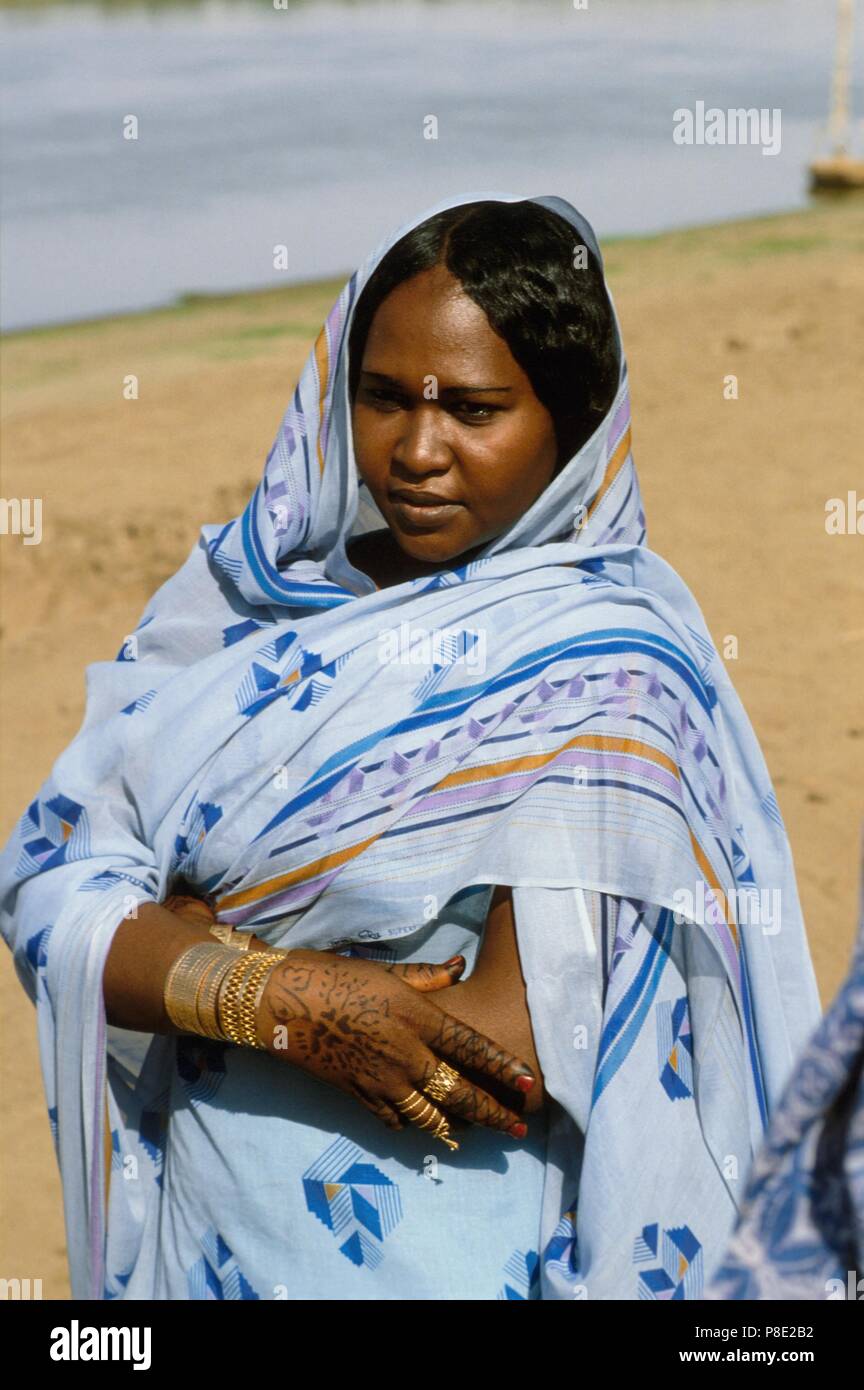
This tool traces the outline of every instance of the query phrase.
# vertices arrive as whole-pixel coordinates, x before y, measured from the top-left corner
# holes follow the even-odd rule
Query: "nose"
[[[416,476],[446,471],[452,463],[452,455],[439,410],[432,404],[424,404],[406,412],[404,428],[392,452],[392,461],[399,469]]]

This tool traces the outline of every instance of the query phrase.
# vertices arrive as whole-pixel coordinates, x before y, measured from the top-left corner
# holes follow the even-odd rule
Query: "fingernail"
[[[521,1121],[511,1126],[507,1132],[514,1137],[521,1139],[525,1137],[527,1133],[527,1125]]]
[[[516,1085],[521,1091],[526,1092],[530,1090],[535,1083],[535,1078],[528,1075],[521,1075],[516,1080]]]
[[[445,962],[445,968],[452,969],[458,965],[461,966],[464,962],[464,956],[458,955]]]

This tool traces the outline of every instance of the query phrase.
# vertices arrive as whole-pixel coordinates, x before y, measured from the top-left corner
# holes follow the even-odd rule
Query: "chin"
[[[391,526],[391,531],[397,544],[402,552],[415,560],[436,563],[446,562],[457,557],[471,547],[467,544],[447,538],[442,527],[441,532],[431,532],[424,534],[403,532],[397,526]]]

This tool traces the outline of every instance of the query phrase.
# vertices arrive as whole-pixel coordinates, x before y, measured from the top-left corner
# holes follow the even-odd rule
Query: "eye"
[[[378,409],[391,410],[403,408],[404,404],[404,398],[391,388],[383,388],[365,387],[361,393],[364,401]]]
[[[498,406],[467,400],[455,403],[453,408],[454,412],[462,414],[466,420],[482,422],[490,418],[502,408]]]

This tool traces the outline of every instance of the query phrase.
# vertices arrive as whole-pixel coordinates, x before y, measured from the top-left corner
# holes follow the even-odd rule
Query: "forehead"
[[[425,373],[459,372],[482,365],[495,368],[497,373],[519,371],[505,340],[494,331],[483,309],[466,294],[458,281],[445,267],[435,266],[430,270],[422,272],[396,287],[379,306],[369,330],[363,360],[364,370],[395,376],[401,371],[420,369]]]

